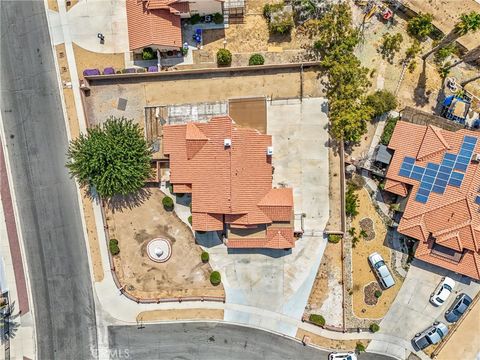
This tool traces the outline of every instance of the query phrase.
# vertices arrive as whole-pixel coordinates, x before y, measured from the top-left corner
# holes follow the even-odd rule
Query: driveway
[[[327,116],[323,111],[325,100],[317,98],[303,100],[274,101],[267,106],[267,133],[273,135],[273,164],[275,168],[273,187],[283,183],[294,188],[295,213],[305,213],[305,227],[308,235],[297,241],[294,249],[290,251],[278,250],[229,250],[216,239],[205,239],[206,234],[198,237],[200,243],[206,245],[211,256],[210,261],[213,268],[221,271],[228,303],[254,306],[261,309],[267,309],[299,319],[303,314],[326,243],[322,234],[329,216],[328,181]],[[278,323],[273,319],[226,309],[224,320],[257,326],[294,336],[296,332],[296,327]]]
[[[66,13],[68,28],[72,41],[84,49],[98,53],[122,53],[129,52],[127,18],[125,1],[111,0],[81,0]],[[61,14],[49,9],[48,14],[51,26],[52,36],[54,44],[56,45],[64,42],[60,19]],[[96,35],[101,32],[105,37],[105,41],[102,45]]]
[[[370,351],[377,351],[384,352],[388,346],[389,350],[388,353],[397,353],[399,358],[405,358],[409,351],[415,351],[411,344],[412,337],[417,333],[425,329],[436,321],[441,321],[447,324],[444,318],[444,313],[454,300],[456,295],[462,292],[466,293],[473,298],[480,291],[480,283],[476,282],[447,270],[440,268],[415,259],[411,265],[404,283],[389,311],[380,324],[379,340],[373,340],[369,345],[367,349]],[[430,295],[435,289],[440,282],[443,276],[448,276],[456,281],[454,292],[443,306],[437,307],[430,304],[429,299]],[[398,342],[394,344],[386,342],[381,339],[381,334],[387,334],[398,338]]]

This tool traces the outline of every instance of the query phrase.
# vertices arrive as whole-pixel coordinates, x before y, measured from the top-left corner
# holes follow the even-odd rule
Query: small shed
[[[382,144],[379,144],[376,148],[374,154],[374,162],[375,162],[383,167],[388,166],[390,163],[393,155],[392,151]]]

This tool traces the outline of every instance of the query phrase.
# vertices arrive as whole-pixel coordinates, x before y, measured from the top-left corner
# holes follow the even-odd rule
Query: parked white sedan
[[[370,263],[376,272],[381,283],[384,288],[387,289],[393,286],[395,282],[389,270],[380,254],[376,252],[370,254],[368,258]]]
[[[431,294],[430,298],[430,302],[435,305],[439,306],[443,305],[448,298],[452,292],[455,285],[456,284],[454,280],[448,277],[444,277],[441,282],[437,287],[435,291]]]
[[[343,353],[333,352],[329,354],[329,360],[357,360],[357,357],[355,353],[353,352],[345,352]]]

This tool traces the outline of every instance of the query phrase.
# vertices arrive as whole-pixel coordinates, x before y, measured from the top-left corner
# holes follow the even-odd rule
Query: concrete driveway
[[[227,302],[237,304],[254,306],[261,309],[267,309],[299,319],[303,314],[326,243],[322,234],[329,216],[328,187],[328,153],[327,144],[328,136],[326,128],[327,118],[324,109],[325,99],[314,98],[302,100],[274,101],[267,106],[267,133],[273,135],[273,164],[275,168],[273,187],[283,183],[294,188],[295,213],[306,213],[305,226],[308,235],[297,241],[294,249],[290,251],[278,250],[229,250],[217,239],[205,237],[213,234],[197,235],[198,242],[206,247],[210,254],[210,262],[214,269],[221,271],[223,284],[226,292]],[[257,326],[294,336],[296,332],[296,328],[274,320],[253,314],[230,310],[225,310],[225,320]]]
[[[480,291],[480,283],[476,282],[447,270],[440,268],[418,260],[414,260],[408,272],[404,283],[389,311],[380,324],[379,339],[371,342],[368,347],[368,351],[376,351],[383,352],[388,348],[388,353],[397,354],[399,358],[405,358],[411,350],[415,352],[410,341],[415,334],[423,330],[438,320],[448,325],[444,317],[444,313],[453,302],[457,294],[464,292],[473,298]],[[430,296],[444,276],[449,276],[457,282],[452,295],[442,307],[434,307],[429,301]],[[384,341],[381,336],[383,334],[394,336],[398,338],[398,342],[394,344]]]

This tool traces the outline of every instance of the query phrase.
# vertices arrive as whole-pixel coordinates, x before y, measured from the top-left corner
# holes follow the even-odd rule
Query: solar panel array
[[[450,153],[446,152],[440,164],[428,162],[426,167],[416,165],[415,157],[405,157],[400,168],[399,175],[401,176],[420,181],[420,186],[416,195],[415,200],[421,203],[426,203],[431,192],[439,194],[444,194],[447,185],[458,187],[462,185],[464,176],[469,164],[478,139],[471,136],[465,136],[458,154]],[[476,202],[480,203],[480,197],[477,197]]]

